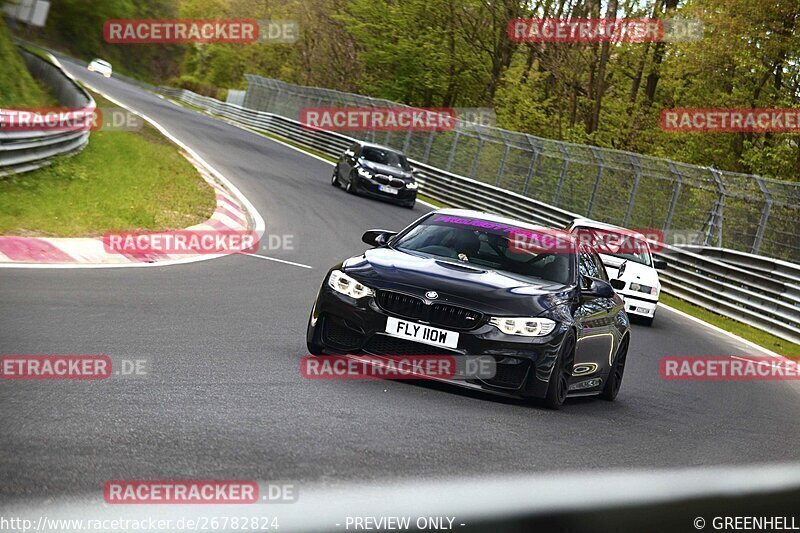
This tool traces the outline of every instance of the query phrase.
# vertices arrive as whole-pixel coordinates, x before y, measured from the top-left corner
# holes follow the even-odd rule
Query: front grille
[[[501,388],[518,389],[524,384],[530,364],[528,361],[521,361],[515,364],[501,363],[502,358],[496,358],[496,374],[492,379],[481,380],[487,384]]]
[[[406,356],[417,355],[455,355],[453,352],[437,347],[414,342],[385,335],[377,334],[372,336],[362,350],[375,355],[402,355]]]
[[[378,291],[377,298],[377,302],[381,308],[390,313],[398,315],[402,317],[421,320],[425,319],[428,311],[425,302],[420,298],[393,291]]]
[[[429,316],[431,322],[447,327],[462,329],[468,329],[477,325],[482,316],[480,313],[461,307],[444,304],[435,304],[431,307]]]
[[[389,185],[396,188],[402,188],[405,186],[405,182],[401,179],[393,177],[383,174],[375,174],[372,178],[380,184]]]
[[[362,341],[363,335],[356,331],[348,327],[337,320],[332,319],[328,316],[324,321],[323,329],[325,342],[334,346],[347,349],[357,348]]]
[[[466,330],[475,328],[484,316],[480,313],[463,307],[440,303],[429,305],[421,298],[394,291],[378,291],[377,302],[380,307],[387,312],[405,318],[415,319],[446,328]]]

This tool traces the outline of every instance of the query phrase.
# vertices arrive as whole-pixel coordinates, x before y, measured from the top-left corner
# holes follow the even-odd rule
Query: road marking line
[[[253,253],[242,253],[245,255],[271,261],[287,264],[304,268],[309,269],[313,269],[313,267],[309,265],[304,264],[290,261],[271,257],[261,255]]]

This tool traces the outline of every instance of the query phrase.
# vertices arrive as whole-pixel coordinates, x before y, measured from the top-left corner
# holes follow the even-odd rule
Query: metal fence
[[[88,144],[90,132],[84,128],[66,129],[25,129],[0,131],[0,176],[34,170],[49,162],[53,157],[76,153],[81,150]],[[45,85],[62,106],[69,108],[92,109],[96,106],[91,96],[60,68],[46,60],[21,48],[20,52],[29,70],[34,78]]]
[[[350,136],[400,149],[417,161],[530,197],[587,217],[627,227],[650,228],[696,236],[694,244],[726,248],[800,262],[800,183],[780,181],[757,176],[722,171],[634,153],[555,141],[457,119],[455,130],[434,132],[347,132]],[[249,85],[243,106],[299,120],[301,109],[309,107],[408,107],[394,102],[326,89],[300,86],[254,75],[246,75]]]
[[[664,291],[718,313],[800,344],[800,267],[772,259],[726,250],[718,251],[671,246],[665,246],[659,254],[670,266],[660,274]],[[450,206],[479,209],[502,214],[552,227],[563,227],[579,215],[534,198],[487,183],[458,175],[412,159],[411,163],[419,172],[420,193]],[[159,88],[157,92],[205,110],[237,124],[276,135],[332,157],[338,157],[352,142],[352,138],[337,133],[307,128],[297,121],[278,115],[254,110],[223,102],[184,90]]]

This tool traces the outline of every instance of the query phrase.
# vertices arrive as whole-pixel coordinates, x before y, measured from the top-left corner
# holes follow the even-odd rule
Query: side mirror
[[[657,270],[666,270],[668,265],[668,263],[667,262],[662,260],[654,259],[653,264],[654,268]]]
[[[362,237],[362,241],[367,244],[373,246],[383,246],[398,232],[378,229],[373,229],[365,232]]]
[[[582,296],[605,298],[612,298],[614,295],[614,289],[609,283],[599,279],[584,276],[582,279]]]

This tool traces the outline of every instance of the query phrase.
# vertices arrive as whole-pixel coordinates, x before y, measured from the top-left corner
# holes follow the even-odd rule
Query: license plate
[[[386,193],[394,195],[398,195],[399,189],[390,186],[384,185],[379,185],[379,190]]]
[[[389,335],[431,345],[450,348],[456,348],[458,344],[459,333],[445,330],[424,325],[391,317],[387,317],[386,329],[385,330]]]

